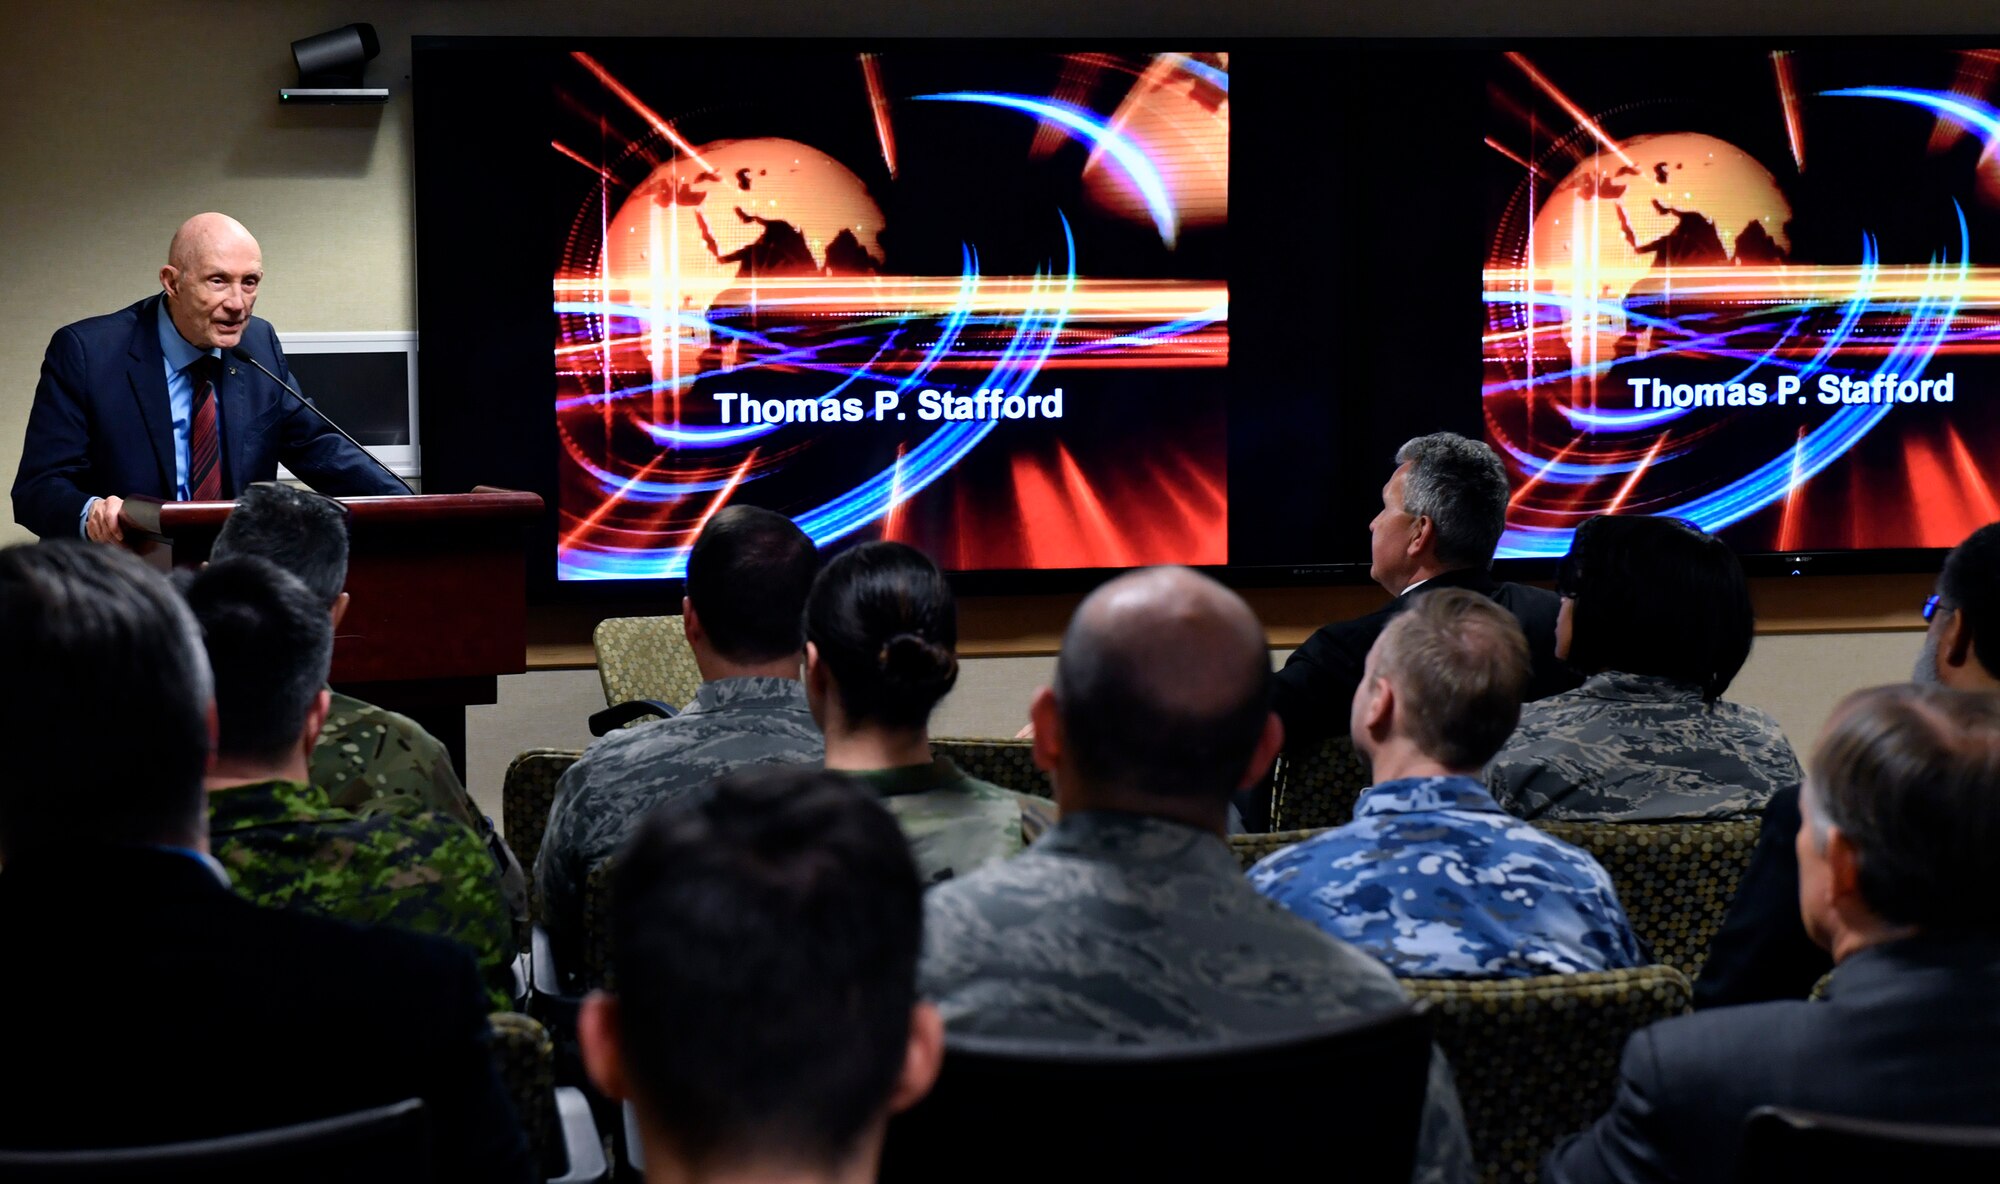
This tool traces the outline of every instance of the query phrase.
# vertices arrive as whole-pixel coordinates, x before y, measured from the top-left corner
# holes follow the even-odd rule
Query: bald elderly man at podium
[[[119,515],[125,496],[148,495],[167,501],[233,499],[247,485],[274,479],[280,462],[320,492],[338,495],[403,494],[410,490],[324,417],[283,389],[291,381],[277,337],[269,323],[251,314],[264,273],[260,247],[241,223],[221,213],[191,217],[175,234],[159,276],[162,292],[117,312],[69,324],[56,332],[46,352],[12,493],[16,521],[42,538],[82,536],[99,542],[123,539]]]

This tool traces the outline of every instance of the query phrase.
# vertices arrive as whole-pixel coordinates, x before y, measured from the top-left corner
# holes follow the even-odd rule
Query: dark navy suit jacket
[[[118,312],[73,323],[58,330],[48,346],[26,432],[21,463],[12,491],[15,520],[41,537],[77,537],[82,509],[91,496],[149,495],[174,501],[177,485],[171,417],[158,325],[163,296],[153,296]],[[234,499],[246,485],[274,479],[280,461],[318,491],[335,495],[402,494],[408,491],[324,422],[254,368],[227,357],[218,392],[223,498]],[[291,382],[277,337],[268,321],[252,317],[240,343],[265,366]]]
[[[1718,1008],[1657,1023],[1634,1034],[1626,1045],[1612,1109],[1589,1130],[1556,1149],[1540,1176],[1551,1184],[1702,1184],[1730,1181],[1744,1118],[1753,1108],[1769,1104],[1850,1117],[1933,1124],[1994,1126],[2000,1118],[2000,937],[1984,935],[1922,935],[1854,952],[1834,970],[1822,1001],[1787,1001]]]

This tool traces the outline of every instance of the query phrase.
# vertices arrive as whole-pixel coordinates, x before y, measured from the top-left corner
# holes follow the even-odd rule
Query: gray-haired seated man
[[[1774,1105],[1849,1117],[1940,1125],[2000,1126],[2000,898],[1992,889],[1991,860],[2000,838],[2000,695],[1903,685],[1857,692],[1838,705],[1818,743],[1801,798],[1803,821],[1794,842],[1800,870],[1799,907],[1808,933],[1836,963],[1822,1001],[1786,1000],[1712,1009],[1652,1025],[1629,1038],[1612,1109],[1590,1129],[1557,1149],[1544,1166],[1543,1179],[1557,1183],[1730,1181],[1744,1117],[1757,1106]]]

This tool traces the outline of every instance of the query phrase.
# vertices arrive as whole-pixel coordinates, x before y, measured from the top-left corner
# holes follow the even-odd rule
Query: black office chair
[[[1745,1184],[1791,1179],[1810,1180],[1815,1184],[1879,1184],[1883,1181],[1964,1181],[2000,1179],[2000,1127],[1942,1126],[1841,1117],[1766,1105],[1751,1112],[1744,1125],[1735,1178]]]
[[[12,1184],[92,1182],[96,1184],[270,1184],[342,1184],[363,1179],[370,1184],[427,1184],[431,1179],[429,1128],[422,1100],[410,1099],[396,1104],[291,1126],[224,1137],[149,1147],[67,1151],[0,1151],[0,1179]]]
[[[1408,1006],[1277,1039],[1168,1045],[1089,1045],[954,1035],[948,1039],[941,1077],[930,1096],[890,1123],[879,1180],[884,1184],[934,1183],[940,1180],[1077,1181],[1282,1178],[1296,1173],[1302,1148],[1321,1148],[1334,1157],[1341,1181],[1406,1184],[1411,1175],[1432,1047],[1429,1016]],[[1196,1165],[1227,1165],[1227,1176],[1189,1175]]]

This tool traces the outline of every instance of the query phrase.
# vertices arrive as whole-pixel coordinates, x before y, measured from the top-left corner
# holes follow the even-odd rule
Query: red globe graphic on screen
[[[1721,139],[1697,132],[1636,136],[1621,143],[1622,156],[1606,148],[1582,161],[1549,192],[1532,225],[1532,264],[1537,281],[1580,302],[1596,302],[1598,329],[1615,335],[1625,332],[1623,302],[1647,277],[1664,278],[1677,268],[1782,263],[1790,254],[1791,205],[1771,173],[1751,155]]]
[[[619,207],[607,230],[604,262],[605,286],[633,305],[690,314],[680,324],[680,344],[699,348],[708,344],[704,318],[720,294],[751,279],[871,273],[879,269],[884,259],[880,238],[886,219],[864,183],[839,161],[808,145],[779,137],[714,141],[658,166]]]

